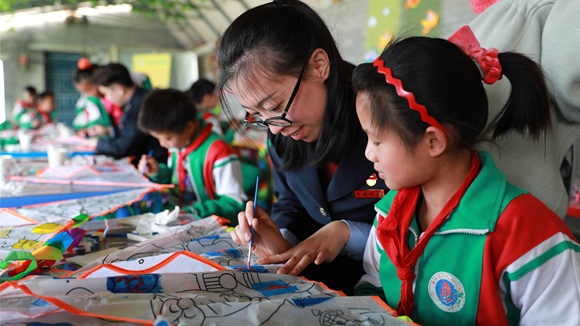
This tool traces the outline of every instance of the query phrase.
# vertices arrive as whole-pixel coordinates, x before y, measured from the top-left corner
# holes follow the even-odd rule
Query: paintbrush
[[[251,236],[249,246],[249,251],[247,264],[247,268],[249,269],[252,255],[253,242],[254,238],[254,230],[253,221],[256,217],[257,204],[258,196],[259,181],[260,177],[258,176],[257,175],[256,181],[255,192],[253,206],[253,217],[251,227]]]

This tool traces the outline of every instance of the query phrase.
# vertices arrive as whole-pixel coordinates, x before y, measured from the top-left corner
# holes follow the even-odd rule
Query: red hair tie
[[[460,48],[463,52],[469,56],[476,62],[480,69],[483,81],[487,84],[492,84],[502,78],[502,68],[498,58],[499,51],[494,48],[490,48],[487,50],[481,47],[478,41],[470,27],[466,25],[457,30],[448,40]]]
[[[80,58],[77,62],[77,66],[79,70],[85,70],[91,67],[91,63],[89,59],[82,57],[84,58]]]
[[[385,79],[388,84],[395,86],[397,94],[401,97],[407,99],[410,108],[420,113],[421,119],[426,123],[432,126],[436,127],[440,129],[446,134],[446,130],[436,119],[429,115],[426,107],[416,102],[415,98],[413,93],[406,90],[403,87],[401,80],[397,78],[392,75],[392,70],[385,66],[384,62],[379,56],[373,61],[373,65],[377,68],[378,72],[385,75]]]

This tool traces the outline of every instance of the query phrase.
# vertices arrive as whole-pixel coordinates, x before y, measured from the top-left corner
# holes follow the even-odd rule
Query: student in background
[[[365,154],[392,191],[376,205],[377,216],[366,247],[364,260],[366,273],[357,289],[357,294],[378,294],[385,298],[388,305],[422,325],[486,325],[531,324],[580,325],[580,303],[580,246],[562,220],[537,198],[507,182],[505,176],[496,166],[490,154],[472,149],[486,131],[496,140],[510,132],[524,133],[536,141],[543,138],[550,125],[549,97],[542,72],[536,63],[520,54],[481,48],[469,27],[463,27],[448,40],[417,37],[393,41],[373,63],[360,64],[352,74],[357,97],[357,113],[362,126],[369,138]],[[488,101],[482,82],[492,84],[503,77],[510,80],[512,87],[509,101],[486,129],[488,117]]]
[[[12,112],[12,116],[15,123],[19,128],[24,129],[38,129],[41,125],[41,120],[37,108],[37,93],[36,89],[32,86],[26,86],[24,90],[22,95],[22,99],[18,99],[15,104]]]
[[[167,160],[167,150],[160,146],[158,141],[153,137],[145,133],[138,128],[137,123],[139,112],[141,108],[141,104],[147,92],[146,90],[139,88],[134,84],[129,72],[125,66],[119,63],[109,63],[108,65],[102,66],[97,69],[92,76],[91,81],[98,86],[98,90],[110,101],[122,108],[123,113],[119,126],[113,126],[113,136],[85,140],[86,145],[96,147],[96,153],[111,156],[117,158],[132,157],[132,163],[136,166],[142,155],[148,153],[151,149],[157,161],[163,162]]]
[[[193,100],[197,108],[198,114],[198,118],[212,124],[212,130],[216,133],[223,136],[224,135],[221,123],[217,116],[215,111],[218,110],[217,114],[221,113],[221,108],[219,106],[219,98],[216,92],[216,85],[211,81],[204,78],[200,78],[192,84],[187,93]]]
[[[81,93],[81,97],[76,101],[75,108],[76,115],[72,123],[73,128],[82,136],[98,137],[101,136],[110,136],[112,133],[112,127],[111,120],[106,108],[103,103],[102,98],[103,95],[99,92],[97,85],[92,82],[91,79],[94,73],[99,66],[90,62],[86,58],[78,60],[78,67],[73,76],[73,83],[76,89]]]
[[[151,90],[152,88],[151,82],[150,79],[147,74],[138,72],[130,72],[132,80],[137,87],[147,90]]]
[[[41,125],[43,126],[52,123],[52,124],[56,123],[56,116],[55,105],[56,107],[55,97],[54,93],[50,91],[43,91],[38,97],[38,110],[41,120]]]
[[[176,185],[169,199],[170,205],[178,205],[184,210],[204,218],[213,214],[230,219],[236,226],[238,212],[242,210],[247,199],[242,186],[242,176],[240,162],[233,149],[218,135],[212,131],[212,127],[203,120],[198,118],[194,102],[186,94],[173,89],[151,91],[144,100],[139,116],[139,127],[159,140],[160,144],[171,152],[168,164],[161,163],[153,157],[142,155],[139,167],[152,181],[165,184],[172,183]]]
[[[29,85],[25,87],[22,94],[22,98],[17,100],[14,105],[12,112],[12,119],[16,122],[16,116],[23,112],[26,109],[35,109],[37,106],[37,92],[35,87]]]

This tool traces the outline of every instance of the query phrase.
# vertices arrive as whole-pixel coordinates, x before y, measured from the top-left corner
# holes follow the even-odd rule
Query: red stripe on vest
[[[502,274],[507,267],[531,249],[555,234],[561,232],[575,239],[561,219],[539,200],[530,194],[524,194],[513,199],[507,206],[498,219],[494,231],[488,235],[484,249],[482,277],[476,323],[480,325],[508,325],[498,290]]]

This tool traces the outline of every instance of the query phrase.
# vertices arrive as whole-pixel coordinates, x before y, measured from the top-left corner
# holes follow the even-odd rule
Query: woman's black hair
[[[183,132],[188,122],[193,122],[197,121],[197,110],[193,101],[187,94],[175,89],[156,89],[149,92],[146,96],[141,106],[138,118],[138,127],[145,132],[167,132],[179,134]]]
[[[455,149],[465,147],[472,148],[475,143],[482,139],[483,134],[492,133],[492,140],[513,130],[537,140],[550,126],[549,98],[543,73],[536,63],[523,55],[515,53],[500,53],[498,57],[504,76],[508,78],[512,87],[508,102],[498,115],[492,120],[487,129],[485,128],[488,118],[488,100],[477,64],[457,46],[447,40],[423,37],[412,37],[392,41],[383,51],[381,58],[392,71],[393,76],[401,80],[405,90],[413,93],[417,102],[425,106],[430,116],[436,119],[453,137],[451,147]],[[386,83],[384,75],[379,73],[371,63],[358,65],[353,74],[354,91],[367,95],[369,99],[373,126],[379,131],[389,130],[396,132],[407,148],[414,148],[428,126],[420,117],[419,113],[409,108],[407,100],[397,95],[395,87]]]
[[[321,134],[316,142],[308,143],[291,139],[280,134],[276,135],[269,132],[269,140],[282,159],[282,170],[294,170],[306,165],[321,166],[331,161],[338,162],[351,151],[358,135],[362,131],[356,115],[354,94],[351,81],[354,66],[341,57],[333,37],[320,16],[309,7],[300,1],[294,0],[278,0],[251,9],[240,16],[230,25],[221,38],[218,46],[217,57],[220,74],[219,83],[217,87],[221,102],[227,117],[234,123],[234,114],[228,104],[225,92],[236,79],[244,78],[249,79],[253,76],[260,75],[270,78],[275,75],[292,75],[297,76],[315,49],[320,48],[327,53],[330,63],[330,74],[326,81],[327,99]]]
[[[96,64],[91,64],[88,68],[84,69],[78,69],[74,72],[73,76],[73,80],[74,84],[77,84],[83,81],[83,80],[87,80],[91,81],[94,71],[100,66]]]

